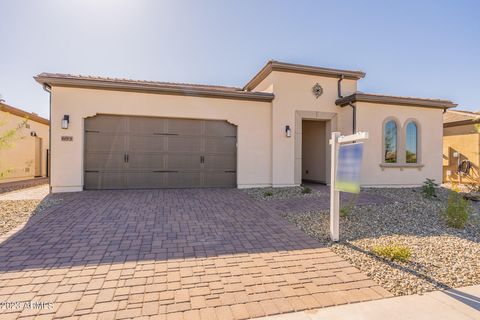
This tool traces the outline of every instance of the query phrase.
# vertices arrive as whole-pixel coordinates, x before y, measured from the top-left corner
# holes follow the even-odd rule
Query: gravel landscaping
[[[331,247],[337,254],[346,259],[383,287],[396,295],[420,293],[450,287],[457,287],[480,284],[480,203],[471,202],[471,215],[464,229],[455,229],[447,226],[442,216],[445,209],[449,191],[443,188],[438,189],[436,198],[425,199],[418,188],[401,188],[397,189],[368,189],[361,192],[380,195],[392,200],[381,204],[357,206],[345,217],[341,217],[340,227],[341,243],[331,243],[329,237],[329,211],[319,210],[301,213],[286,213],[287,219],[295,224],[308,234]],[[380,257],[372,253],[373,248],[383,245],[408,247],[412,256],[405,262]]]
[[[62,201],[59,199],[53,200],[47,199],[42,200],[6,200],[0,201],[0,236],[5,234],[14,229],[18,226],[28,221],[31,216],[35,215],[40,213],[50,206],[55,205]]]
[[[317,196],[322,193],[317,190],[312,189],[308,187],[306,188],[299,186],[294,187],[274,188],[269,187],[265,188],[256,188],[244,189],[247,194],[258,200],[273,200],[286,199],[298,197],[313,197]]]

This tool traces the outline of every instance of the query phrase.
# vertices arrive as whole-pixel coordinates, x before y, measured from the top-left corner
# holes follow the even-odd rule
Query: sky
[[[334,1],[204,0],[176,0],[172,1],[124,0],[0,0],[0,93],[7,103],[25,110],[48,117],[48,95],[31,77],[42,72],[52,72],[164,81],[237,86],[241,87],[270,59],[294,63],[364,71],[368,75],[359,82],[359,90],[365,92],[430,98],[449,99],[459,104],[459,109],[480,111],[480,1],[473,0],[359,1],[338,0]]]

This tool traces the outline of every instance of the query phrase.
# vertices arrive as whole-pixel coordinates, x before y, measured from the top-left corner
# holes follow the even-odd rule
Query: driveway
[[[57,203],[31,218],[24,228],[0,243],[0,315],[2,319],[43,315],[47,318],[77,317],[82,318],[114,319],[144,317],[175,319],[243,319],[381,298],[391,295],[347,262],[279,216],[279,208],[272,202],[255,200],[242,191],[234,189],[171,189],[167,190],[115,191],[87,191],[79,193],[49,195],[47,199]],[[34,307],[25,308],[25,304],[1,304],[5,302],[34,301]]]

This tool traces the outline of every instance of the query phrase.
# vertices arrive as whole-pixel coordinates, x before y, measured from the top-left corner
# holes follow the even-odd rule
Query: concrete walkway
[[[9,192],[8,193],[0,194],[0,201],[13,200],[43,200],[49,193],[49,184],[44,184],[42,185],[28,188]]]
[[[397,297],[365,302],[326,308],[267,317],[259,318],[265,320],[366,320],[411,320],[415,319],[430,320],[476,320],[480,319],[480,285],[468,287],[431,292],[421,295],[416,295]]]

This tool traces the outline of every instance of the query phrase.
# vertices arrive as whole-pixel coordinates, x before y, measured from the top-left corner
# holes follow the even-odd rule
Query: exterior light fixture
[[[37,135],[38,134],[34,131],[31,131],[30,135],[33,137],[36,137]]]
[[[291,137],[291,129],[289,125],[286,125],[285,130],[286,137]]]
[[[69,121],[69,115],[64,115],[64,116],[61,122],[61,128],[64,129],[68,129]]]

